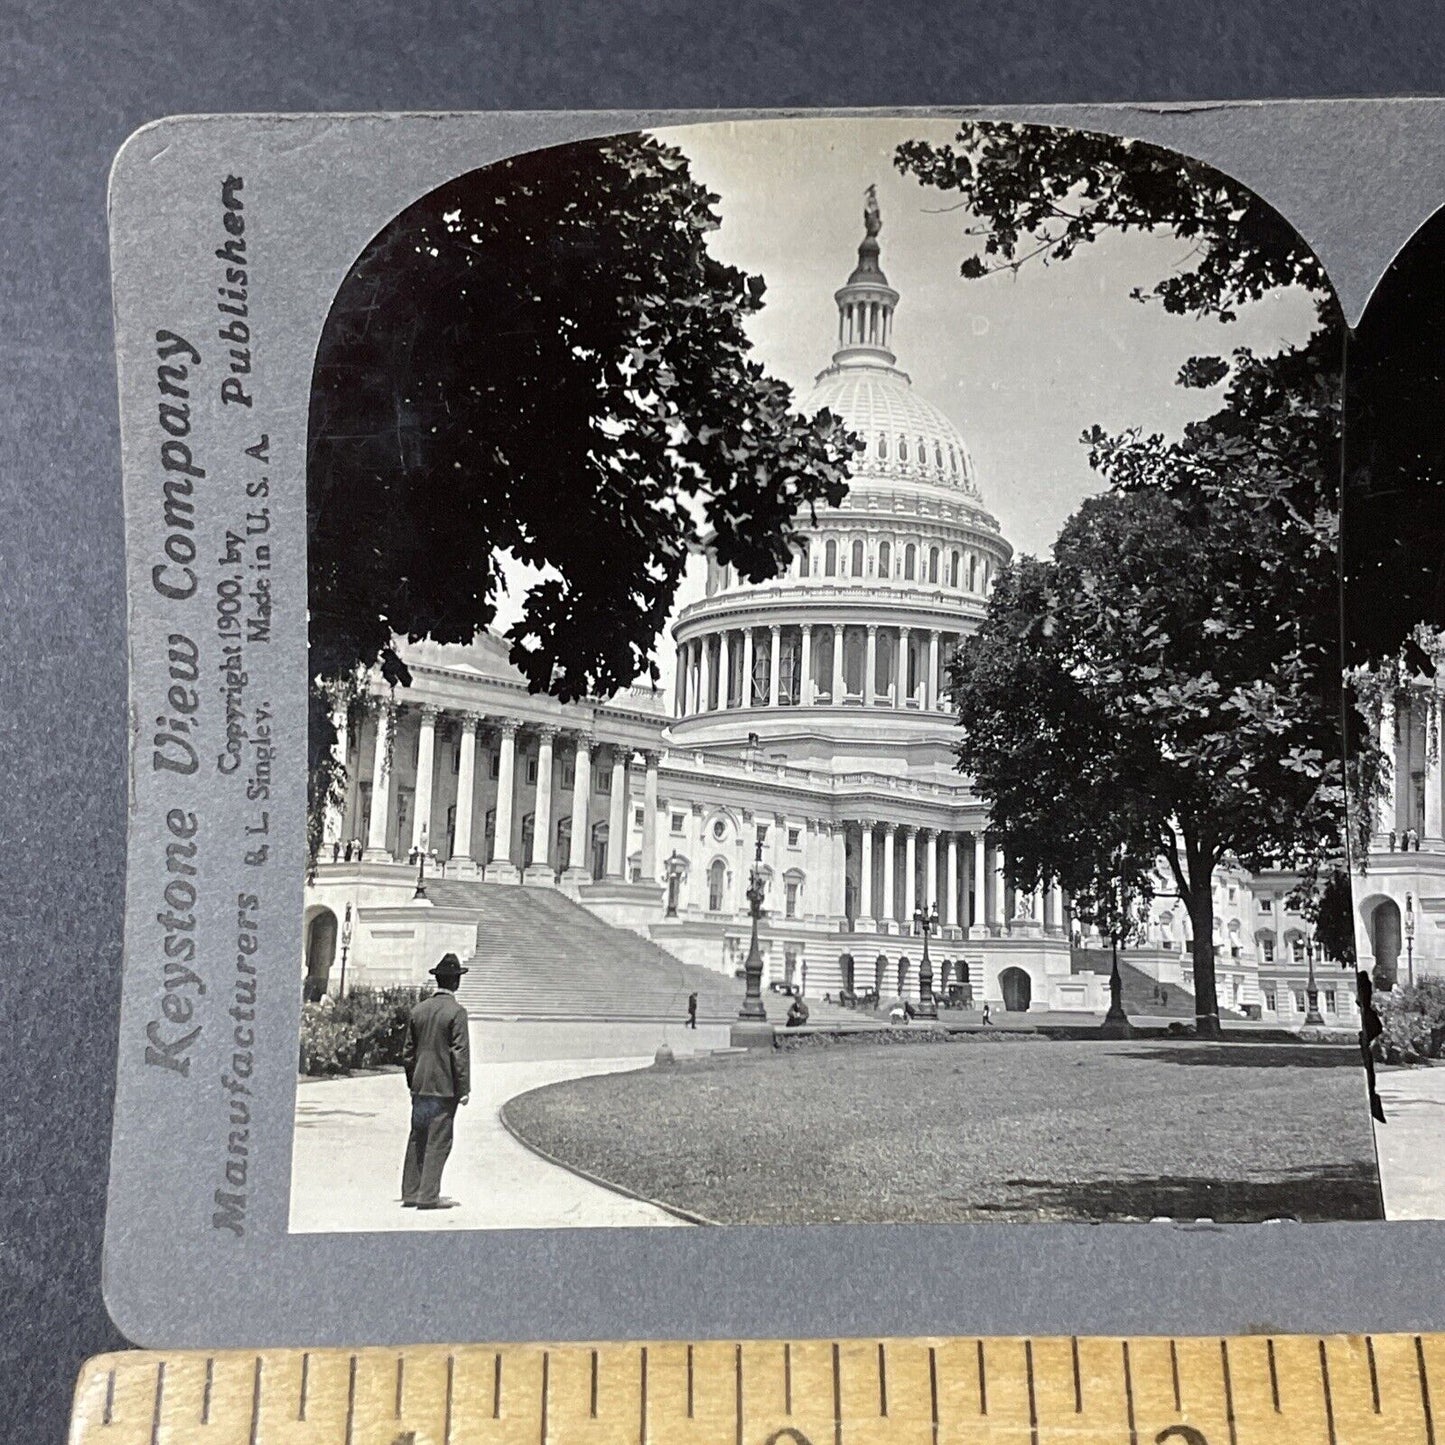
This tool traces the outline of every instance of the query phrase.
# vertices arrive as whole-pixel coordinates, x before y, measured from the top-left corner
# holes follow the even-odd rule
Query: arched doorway
[[[874,992],[881,998],[883,991],[886,970],[888,961],[886,955],[879,954],[875,962],[875,979]]]
[[[1401,949],[1401,916],[1399,907],[1391,898],[1386,898],[1377,905],[1371,917],[1370,931],[1372,952],[1375,960],[1373,978],[1376,986],[1388,990],[1394,987],[1397,980],[1399,956]]]
[[[906,997],[909,979],[909,961],[907,956],[899,956],[897,967],[897,992],[900,997]]]
[[[303,985],[303,997],[308,1001],[318,1001],[327,991],[330,970],[335,956],[338,932],[336,915],[328,909],[322,908],[307,924],[305,938],[305,971]]]
[[[998,978],[1005,1010],[1012,1012],[1028,1011],[1031,1004],[1032,989],[1031,978],[1025,970],[1017,967],[1010,967],[1003,970]]]
[[[840,976],[842,989],[849,994],[854,993],[854,960],[851,954],[843,953],[839,959]]]

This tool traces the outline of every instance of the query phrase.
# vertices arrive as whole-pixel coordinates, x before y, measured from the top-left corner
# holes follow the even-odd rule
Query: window
[[[756,840],[758,844],[766,845],[768,837],[768,825],[764,824],[758,824],[756,832]]]
[[[640,828],[644,825],[644,809],[640,807],[635,809],[634,816],[634,825]]]
[[[799,575],[805,577],[810,576],[810,554],[808,541],[804,540],[798,545]]]
[[[1265,992],[1265,1008],[1271,1012],[1277,1012],[1277,997],[1274,989],[1267,989]]]
[[[536,784],[538,777],[538,761],[536,758],[528,759],[527,772],[527,780],[528,784]]]
[[[598,768],[594,774],[594,790],[599,793],[611,794],[611,770],[604,768]]]
[[[934,452],[935,464],[940,471],[943,467],[942,453],[941,446],[937,443],[935,443]]]
[[[880,459],[886,461],[888,457],[888,440],[886,435],[880,435],[878,442],[878,448]]]
[[[684,830],[685,814],[680,812],[675,812],[671,814],[671,830],[673,834],[681,834]]]
[[[908,446],[906,438],[900,436],[899,441],[899,456],[901,461],[908,462]]]
[[[716,913],[723,910],[724,891],[726,875],[725,862],[717,858],[709,868],[709,911]]]
[[[1228,885],[1227,895],[1228,903],[1232,905],[1237,902],[1237,887],[1233,884]]]
[[[720,818],[714,821],[712,832],[715,840],[721,841],[726,837],[727,827],[725,820]]]
[[[825,545],[824,572],[827,577],[837,576],[838,552],[836,540],[829,539]]]
[[[800,843],[800,829],[791,827],[788,830],[788,846],[791,848],[797,848]]]
[[[955,550],[951,555],[949,586],[957,590],[960,580],[960,554]]]
[[[1261,947],[1263,960],[1267,963],[1274,962],[1275,949],[1273,940],[1266,938],[1261,941]]]
[[[918,441],[918,458],[920,465],[926,465],[927,461],[927,449],[925,439],[919,436]]]
[[[1300,990],[1292,990],[1292,995],[1295,1007],[1298,1012],[1307,1012],[1306,999],[1304,992]]]
[[[939,549],[935,547],[930,550],[929,558],[928,579],[930,583],[936,584],[939,579]]]
[[[788,880],[785,889],[785,917],[790,919],[796,917],[798,894],[798,883],[794,880]]]
[[[865,552],[862,540],[855,540],[852,545],[851,568],[853,576],[863,576],[865,568]]]
[[[1328,1012],[1335,1013],[1337,1009],[1337,1003],[1336,990],[1332,988],[1325,988],[1324,993],[1325,1005]]]
[[[459,773],[461,753],[461,744],[459,740],[452,750],[451,756],[452,768],[453,773]]]
[[[571,763],[567,763],[563,765],[562,776],[562,788],[569,789],[575,786],[575,764]]]
[[[970,555],[968,561],[968,587],[970,591],[977,591],[977,556]]]
[[[887,578],[892,576],[891,545],[886,540],[879,543],[878,562],[878,576]]]
[[[1293,962],[1297,964],[1305,962],[1305,951],[1304,942],[1300,937],[1296,937],[1290,940],[1291,957]]]
[[[949,450],[949,463],[950,471],[956,475],[958,470],[957,457],[954,447],[950,445]]]
[[[490,755],[490,777],[494,780],[499,779],[500,767],[500,752],[495,752]]]
[[[1258,904],[1260,913],[1272,913],[1272,899],[1266,896],[1260,898]]]
[[[904,580],[915,580],[917,550],[915,544],[910,543],[905,547],[904,560]]]

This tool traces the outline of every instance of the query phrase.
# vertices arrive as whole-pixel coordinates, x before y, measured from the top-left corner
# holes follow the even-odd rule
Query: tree
[[[330,711],[357,695],[357,679],[373,667],[392,685],[410,681],[397,639],[467,642],[495,620],[505,555],[542,570],[506,635],[528,685],[566,700],[611,693],[656,670],[652,655],[689,555],[704,544],[754,583],[776,575],[791,560],[800,514],[843,500],[854,440],[826,410],[809,420],[793,411],[791,390],[753,361],[743,323],[763,305],[764,280],[718,262],[707,249],[717,198],[692,179],[685,156],[647,136],[629,135],[534,152],[469,173],[416,201],[373,240],[342,283],[321,337],[313,379],[307,457],[313,822],[337,782]]]
[[[1060,532],[1052,562],[1026,558],[1001,574],[982,629],[961,648],[950,681],[961,724],[959,764],[991,803],[991,820],[1017,882],[1029,887],[1048,876],[1105,904],[1108,899],[1107,861],[1123,848],[1132,874],[1119,880],[1119,893],[1147,896],[1155,860],[1162,860],[1191,919],[1197,1021],[1202,1034],[1219,1031],[1214,962],[1213,874],[1227,855],[1255,872],[1287,860],[1308,872],[1338,847],[1344,787],[1332,716],[1320,708],[1306,643],[1255,583],[1276,537],[1260,529],[1252,505],[1184,503],[1159,486],[1134,486],[1090,497]]]
[[[1318,324],[1307,342],[1264,358],[1246,350],[1196,358],[1180,375],[1184,386],[1207,387],[1230,381],[1224,409],[1191,429],[1185,451],[1170,449],[1159,437],[1087,435],[1094,463],[1121,488],[1159,486],[1184,505],[1193,490],[1205,516],[1221,502],[1255,508],[1257,524],[1272,531],[1281,545],[1262,552],[1256,585],[1268,590],[1281,627],[1293,626],[1299,634],[1298,663],[1313,675],[1300,686],[1335,723],[1333,740],[1355,808],[1354,841],[1362,861],[1382,772],[1377,741],[1339,667],[1340,394],[1344,341],[1343,318],[1319,262],[1292,227],[1268,204],[1226,175],[1165,148],[1085,131],[966,122],[951,146],[912,141],[898,148],[896,164],[926,185],[957,194],[969,220],[963,231],[979,242],[959,267],[965,279],[1068,260],[1107,231],[1164,231],[1193,244],[1188,262],[1135,297],[1160,302],[1168,312],[1232,321],[1242,307],[1284,287],[1304,288],[1314,301]],[[1305,847],[1316,871],[1306,874],[1302,902],[1332,937],[1351,928],[1343,805],[1333,856],[1322,858],[1315,837]]]

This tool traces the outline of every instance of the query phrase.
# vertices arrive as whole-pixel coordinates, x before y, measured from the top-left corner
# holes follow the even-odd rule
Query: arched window
[[[908,446],[906,438],[900,436],[899,441],[899,456],[901,461],[908,462]]]
[[[709,911],[715,913],[723,911],[723,905],[726,876],[726,866],[724,860],[720,858],[711,863],[708,874],[709,894]]]
[[[960,554],[956,550],[951,553],[949,586],[955,589],[959,588],[960,568]]]
[[[976,555],[970,554],[968,560],[968,589],[971,591],[977,591],[977,566],[978,560]]]
[[[865,568],[864,557],[864,545],[862,539],[855,539],[852,545],[851,562],[852,574],[856,577],[861,577],[864,573]]]
[[[928,456],[926,443],[924,437],[918,437],[918,461],[921,466],[926,466]]]
[[[891,578],[892,573],[891,547],[888,540],[880,541],[878,555],[878,574],[880,578]]]
[[[936,546],[930,549],[929,559],[928,578],[929,583],[937,584],[939,578],[939,550]]]
[[[824,572],[827,577],[834,577],[837,573],[838,554],[836,540],[829,539],[825,545]]]
[[[906,546],[904,556],[904,580],[915,580],[917,550],[915,544],[910,542]]]
[[[934,453],[936,465],[941,472],[943,467],[942,452],[941,445],[935,442]]]
[[[878,442],[878,448],[880,459],[886,461],[888,457],[888,443],[886,435],[880,434]]]
[[[949,452],[949,457],[950,471],[957,476],[958,468],[958,464],[957,455],[954,447],[950,445]]]
[[[804,540],[798,545],[799,575],[805,578],[810,575],[810,553],[808,541]]]

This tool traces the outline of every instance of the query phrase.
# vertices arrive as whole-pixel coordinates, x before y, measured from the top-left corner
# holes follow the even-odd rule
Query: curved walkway
[[[420,1212],[399,1205],[399,1181],[409,1125],[409,1096],[400,1072],[300,1082],[297,1095],[289,1229],[298,1233],[403,1230],[674,1226],[686,1223],[656,1206],[622,1196],[545,1161],[516,1141],[500,1123],[499,1108],[510,1098],[548,1083],[644,1067],[652,1058],[556,1060],[476,1064],[471,1102],[458,1112],[454,1146],[444,1176],[442,1193],[461,1202],[456,1209]]]
[[[1391,1220],[1445,1219],[1445,1173],[1441,1172],[1445,1154],[1445,1065],[1410,1068],[1379,1068],[1376,1081],[1388,1122],[1374,1125],[1386,1219]]]

